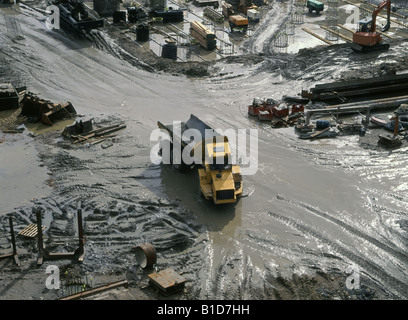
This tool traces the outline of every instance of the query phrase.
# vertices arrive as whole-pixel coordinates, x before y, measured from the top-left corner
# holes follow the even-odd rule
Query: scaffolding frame
[[[7,258],[13,258],[15,263],[17,266],[21,266],[21,264],[18,256],[16,244],[15,239],[14,229],[13,224],[13,220],[11,216],[9,216],[9,220],[10,234],[11,238],[12,252],[8,254],[2,255],[1,254],[0,259]]]
[[[82,221],[82,210],[80,209],[77,210],[78,230],[78,248],[73,252],[68,252],[52,253],[47,250],[44,245],[43,239],[42,220],[41,213],[42,215],[42,210],[37,208],[35,211],[36,213],[37,225],[37,229],[38,235],[37,233],[38,252],[37,265],[42,265],[44,259],[59,259],[76,258],[80,262],[82,262],[84,258],[84,237]]]

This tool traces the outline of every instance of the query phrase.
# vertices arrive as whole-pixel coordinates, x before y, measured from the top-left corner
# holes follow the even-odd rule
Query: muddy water
[[[38,153],[33,143],[33,139],[26,135],[22,137],[20,135],[2,134],[0,137],[1,144],[0,145],[0,178],[2,187],[2,191],[0,197],[1,208],[2,212],[7,212],[24,205],[28,205],[32,199],[45,197],[50,194],[52,189],[49,186],[51,177],[48,174],[47,168],[42,164],[39,158]]]
[[[73,211],[80,207],[84,210],[85,230],[88,237],[85,267],[91,271],[127,270],[136,264],[128,250],[130,246],[143,242],[152,242],[158,250],[158,267],[171,266],[193,281],[188,287],[188,297],[203,299],[267,299],[273,297],[274,287],[270,279],[279,275],[290,278],[293,274],[309,274],[317,270],[345,274],[346,267],[353,264],[358,266],[362,283],[376,288],[380,296],[390,298],[407,298],[407,201],[405,197],[407,169],[404,149],[390,153],[361,149],[355,136],[333,141],[305,142],[296,138],[293,129],[274,130],[247,117],[246,107],[254,97],[270,97],[278,99],[284,94],[294,95],[314,80],[338,76],[348,58],[334,51],[320,52],[322,64],[315,68],[308,64],[313,57],[272,57],[257,65],[219,63],[215,65],[218,75],[204,80],[187,79],[181,76],[148,73],[97,49],[85,41],[77,42],[60,32],[47,32],[39,21],[23,16],[22,30],[26,38],[15,43],[2,34],[2,52],[26,78],[31,91],[38,92],[45,98],[58,101],[71,101],[76,109],[85,119],[93,117],[98,125],[126,122],[127,128],[112,139],[113,145],[105,149],[98,145],[74,147],[61,139],[58,133],[50,133],[36,139],[38,152],[47,169],[54,173],[55,187],[51,196],[40,198],[33,204],[44,208],[49,232],[71,236],[75,234]],[[170,168],[152,165],[149,156],[152,144],[148,139],[158,120],[168,124],[175,120],[186,121],[192,112],[215,128],[258,129],[259,142],[258,167],[256,174],[244,177],[245,196],[234,206],[215,206],[201,198],[195,171],[181,174]],[[32,215],[32,206],[28,205],[16,210],[18,227],[22,227]],[[42,185],[44,173],[31,171],[33,184],[28,190]],[[21,203],[4,199],[1,211],[3,215]],[[114,44],[110,44],[111,53],[119,50]],[[352,69],[358,62],[349,62]]]

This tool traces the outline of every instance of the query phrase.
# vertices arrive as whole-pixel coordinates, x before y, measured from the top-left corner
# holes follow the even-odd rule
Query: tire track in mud
[[[100,49],[108,52],[115,57],[119,59],[127,62],[133,66],[149,72],[154,72],[154,68],[153,68],[136,57],[132,55],[126,51],[118,45],[107,35],[98,30],[93,30],[84,36],[93,43]]]
[[[250,281],[248,278],[248,270],[249,258],[245,255],[243,250],[235,240],[228,239],[227,242],[233,242],[233,244],[225,245],[218,251],[219,244],[215,245],[210,240],[208,249],[210,246],[212,253],[210,254],[211,260],[210,265],[206,265],[206,269],[211,270],[210,278],[205,288],[205,296],[201,297],[204,299],[216,299],[227,300],[236,299],[240,300],[254,297],[254,292],[257,292],[256,287],[250,287]]]
[[[76,67],[78,72],[82,72],[86,70],[85,66],[90,66],[90,64],[84,64],[83,61],[91,61],[102,67],[96,68],[103,75],[98,75],[88,71],[87,76],[92,77],[95,81],[100,82],[104,75],[109,76],[113,73],[130,82],[134,82],[135,78],[128,73],[114,68],[108,63],[99,59],[91,54],[86,52],[86,50],[76,50],[75,54],[80,56],[83,58],[74,57],[65,54],[64,58],[58,66],[61,68],[69,65],[69,68]],[[139,65],[136,63],[137,59],[136,58],[132,60],[131,58],[123,59],[124,54],[116,53],[118,49],[111,47],[114,45],[109,43],[100,35],[87,40],[89,41],[97,46],[99,50],[104,51],[114,57],[118,58],[122,61],[130,63],[134,66],[144,69],[143,65]],[[61,50],[54,48],[50,43],[39,37],[30,33],[29,37],[44,48],[47,48],[48,53],[52,53],[60,58]],[[148,87],[139,81],[136,85],[145,92],[155,95],[157,94],[152,88]],[[48,85],[51,79],[45,78],[46,79],[39,78],[32,74],[33,78]],[[65,89],[54,80],[53,84],[57,84],[56,88]],[[65,44],[69,49],[69,44],[65,43],[67,39],[61,39],[61,43]],[[38,65],[39,67],[43,66],[40,70],[46,70],[45,65]],[[94,66],[90,67],[90,69],[95,70]],[[37,67],[35,72],[38,72]]]
[[[367,276],[373,280],[384,291],[393,295],[392,299],[407,299],[408,283],[394,277],[388,273],[381,267],[375,263],[362,257],[348,249],[338,241],[334,241],[326,237],[320,232],[314,228],[306,225],[292,218],[284,216],[278,213],[272,211],[268,211],[268,214],[272,217],[290,227],[300,232],[305,235],[312,237],[318,240],[332,248],[337,252],[348,259],[349,259],[366,270]]]
[[[65,33],[61,33],[57,31],[51,31],[52,34],[50,38],[56,41],[56,45],[65,45],[67,49],[71,49],[75,51],[75,56],[64,53],[62,61],[61,56],[61,49],[54,47],[53,43],[47,40],[48,35],[46,35],[44,29],[38,29],[38,24],[42,24],[33,17],[23,17],[25,24],[31,26],[30,30],[25,27],[26,42],[30,40],[35,42],[40,45],[42,49],[46,49],[48,54],[54,54],[56,58],[50,61],[45,62],[15,46],[15,48],[22,54],[8,53],[10,58],[19,62],[15,64],[14,68],[20,68],[19,63],[25,64],[29,60],[31,64],[22,68],[20,74],[30,73],[31,77],[37,81],[47,85],[55,86],[56,89],[66,89],[60,86],[57,81],[52,81],[53,76],[47,77],[38,77],[38,71],[47,71],[49,67],[48,64],[56,61],[59,68],[63,68],[69,62],[69,72],[73,74],[72,66],[76,66],[78,72],[84,70],[84,60],[93,62],[106,69],[103,73],[107,74],[106,70],[119,75],[130,82],[134,82],[135,78],[128,73],[122,70],[115,69],[108,63],[99,59],[81,48],[74,40],[80,40],[80,44],[86,41],[115,58],[127,63],[131,66],[150,72],[154,70],[147,65],[147,64],[123,50],[106,34],[98,30],[94,30],[85,36],[86,40],[77,38],[72,39],[72,35],[67,34],[68,37],[64,37]],[[148,87],[140,81],[136,84],[146,92],[156,95],[157,93],[152,88]],[[89,72],[88,76],[92,77],[99,82],[101,80],[101,76],[94,75],[94,72]],[[29,56],[24,60],[18,60],[20,56]],[[32,69],[35,64],[35,71]],[[82,56],[82,59],[76,55]]]
[[[93,272],[104,273],[108,272],[127,273],[138,264],[130,251],[133,246],[148,242],[155,246],[158,257],[157,268],[164,269],[169,266],[189,279],[196,279],[202,268],[202,261],[207,240],[203,235],[205,228],[196,222],[195,217],[176,200],[168,199],[161,189],[161,167],[150,165],[145,156],[140,156],[147,147],[139,143],[135,144],[134,137],[123,133],[109,150],[114,149],[114,152],[107,152],[100,147],[71,146],[69,142],[61,142],[54,144],[43,143],[38,146],[43,163],[52,171],[55,184],[55,191],[52,196],[36,200],[32,207],[25,207],[10,213],[16,217],[16,231],[23,228],[29,223],[35,223],[35,215],[32,211],[35,206],[44,210],[43,224],[47,226],[46,235],[52,235],[56,239],[60,237],[74,237],[76,233],[76,210],[81,208],[83,212],[86,256],[82,268]],[[201,289],[187,283],[186,296],[191,299],[197,298]],[[50,133],[37,138],[44,142],[56,139],[56,133]],[[1,226],[6,224],[5,218],[0,216]],[[35,250],[30,250],[31,257],[35,257]]]
[[[400,250],[395,249],[387,244],[376,239],[366,234],[360,230],[348,224],[343,221],[332,216],[322,211],[307,204],[294,201],[286,198],[278,194],[277,199],[294,205],[297,207],[305,209],[310,213],[329,221],[342,228],[343,228],[352,234],[369,242],[385,252],[389,253],[406,264],[408,264],[408,255],[404,252]]]

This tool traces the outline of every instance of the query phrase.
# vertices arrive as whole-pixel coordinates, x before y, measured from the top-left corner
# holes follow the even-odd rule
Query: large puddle
[[[25,134],[0,134],[0,178],[2,189],[0,193],[1,213],[5,213],[22,206],[29,205],[32,200],[45,197],[51,194],[52,177],[49,173],[48,169],[44,166],[40,159],[32,138]]]

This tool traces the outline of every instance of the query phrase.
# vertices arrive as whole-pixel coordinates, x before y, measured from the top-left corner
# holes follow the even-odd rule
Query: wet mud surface
[[[67,260],[45,261],[41,267],[36,267],[37,245],[35,240],[18,237],[17,245],[22,267],[15,267],[11,258],[0,261],[0,298],[5,299],[56,299],[67,292],[45,289],[46,266],[58,265],[63,275],[66,271],[93,278],[93,286],[127,278],[130,284],[128,299],[164,299],[147,283],[150,270],[140,269],[130,248],[149,241],[157,250],[157,271],[170,267],[188,279],[184,290],[170,299],[408,299],[407,248],[407,145],[395,150],[385,150],[356,135],[313,141],[299,140],[293,128],[275,129],[247,117],[247,106],[255,96],[279,99],[284,95],[293,95],[318,83],[383,75],[390,71],[407,71],[406,41],[395,41],[388,52],[362,56],[352,53],[346,45],[303,50],[296,55],[277,53],[264,48],[264,54],[255,53],[259,47],[253,38],[248,44],[248,54],[196,65],[170,63],[162,67],[152,62],[155,58],[132,47],[125,38],[113,41],[114,31],[102,31],[92,40],[76,40],[60,31],[48,32],[32,12],[26,9],[19,16],[25,39],[12,41],[6,34],[0,34],[2,77],[12,78],[15,86],[22,83],[45,98],[57,101],[71,101],[82,119],[94,118],[95,125],[104,126],[125,122],[126,128],[103,144],[73,144],[61,137],[61,130],[46,131],[27,125],[33,136],[0,134],[1,169],[7,168],[3,152],[8,147],[27,154],[17,160],[28,164],[26,173],[18,172],[16,179],[1,171],[2,197],[7,189],[3,179],[20,182],[33,194],[3,198],[0,210],[0,249],[5,253],[9,251],[8,216],[13,215],[16,233],[35,220],[34,208],[42,208],[47,248],[52,252],[69,252],[76,249],[77,237],[76,211],[82,208],[86,238],[84,263]],[[255,175],[244,176],[244,197],[234,206],[214,206],[200,195],[196,171],[181,173],[169,167],[152,164],[150,158],[150,134],[158,122],[186,121],[191,112],[215,128],[258,129],[258,170]],[[354,266],[359,274],[360,287],[351,290],[346,287],[350,266]]]

